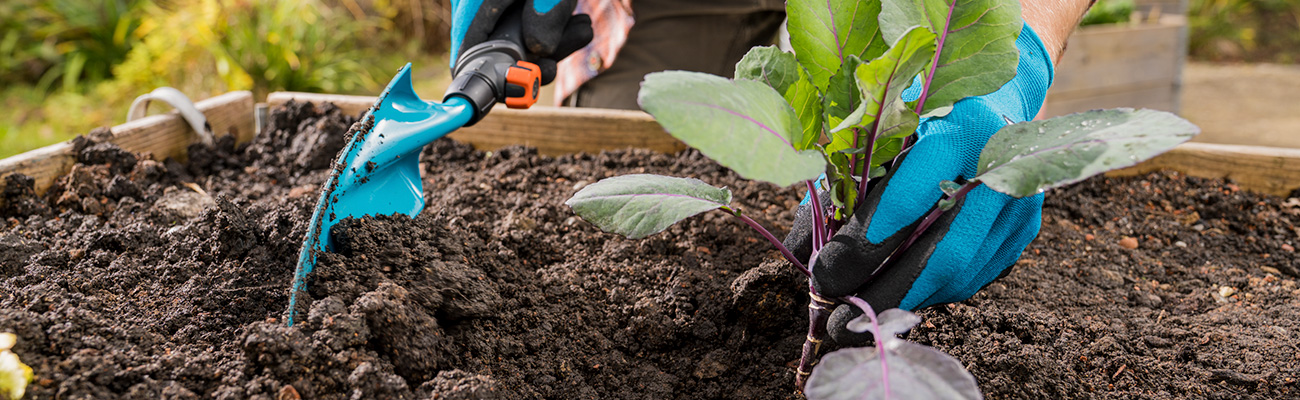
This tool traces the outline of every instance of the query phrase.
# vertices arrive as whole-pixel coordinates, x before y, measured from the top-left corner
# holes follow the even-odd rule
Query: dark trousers
[[[740,10],[736,13],[727,13],[725,8],[710,7],[702,13],[691,13],[690,7],[653,1],[633,1],[633,12],[638,17],[612,66],[584,84],[563,102],[568,106],[640,110],[636,100],[641,81],[646,74],[666,70],[681,70],[703,72],[731,78],[734,72],[735,65],[751,48],[775,43],[779,27],[785,17],[784,10]]]

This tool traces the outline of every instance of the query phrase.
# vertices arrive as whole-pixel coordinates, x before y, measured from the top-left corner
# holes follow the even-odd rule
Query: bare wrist
[[[1022,11],[1022,17],[1038,35],[1046,48],[1054,64],[1058,62],[1070,35],[1075,29],[1094,0],[1020,0]]]

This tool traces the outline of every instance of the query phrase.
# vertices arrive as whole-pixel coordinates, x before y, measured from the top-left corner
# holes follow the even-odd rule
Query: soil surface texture
[[[355,118],[330,105],[292,104],[272,112],[267,131],[247,145],[222,140],[214,147],[193,146],[187,161],[159,160],[80,138],[78,164],[42,197],[33,194],[30,177],[8,176],[0,201],[0,330],[20,336],[14,351],[36,371],[28,399],[799,399],[792,375],[806,331],[806,282],[757,234],[727,214],[707,212],[641,241],[604,233],[575,216],[563,202],[581,187],[606,177],[630,173],[654,173],[698,178],[733,190],[734,204],[781,236],[787,231],[801,192],[743,180],[693,150],[670,156],[635,150],[547,158],[521,146],[486,152],[443,138],[421,155],[426,208],[418,217],[394,216],[345,220],[333,229],[337,252],[324,255],[310,279],[303,320],[291,328],[283,324],[292,274],[318,191]],[[989,399],[1050,398],[1079,399],[1263,399],[1300,397],[1300,270],[1300,200],[1246,193],[1228,182],[1158,173],[1136,178],[1097,178],[1048,194],[1041,234],[1009,274],[967,301],[920,311],[924,321],[905,338],[945,350],[971,369]]]

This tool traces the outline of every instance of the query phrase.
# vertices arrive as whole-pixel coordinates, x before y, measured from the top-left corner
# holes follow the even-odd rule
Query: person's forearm
[[[1049,53],[1054,64],[1059,60],[1069,36],[1074,30],[1091,4],[1093,0],[1020,0],[1022,11],[1022,17],[1039,36]]]

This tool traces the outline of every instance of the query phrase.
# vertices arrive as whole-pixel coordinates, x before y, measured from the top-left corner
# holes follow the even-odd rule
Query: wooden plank
[[[1193,142],[1183,144],[1168,152],[1136,166],[1108,173],[1109,176],[1132,176],[1162,169],[1176,170],[1191,176],[1207,178],[1225,178],[1234,180],[1241,188],[1285,197],[1300,186],[1300,149],[1291,149],[1270,147],[1197,143]]]
[[[1039,119],[1089,110],[1122,107],[1145,108],[1168,111],[1173,111],[1176,107],[1178,98],[1176,92],[1166,85],[1129,88],[1111,88],[1112,92],[1092,92],[1085,96],[1070,97],[1057,95],[1050,93],[1048,98],[1040,112]]]
[[[1186,13],[1188,9],[1188,0],[1135,0],[1135,12],[1140,14],[1140,16],[1145,17],[1153,13],[1164,15],[1182,15]]]
[[[634,147],[669,153],[685,150],[685,145],[669,135],[646,113],[640,111],[536,106],[527,110],[516,110],[498,106],[485,118],[473,126],[457,130],[450,135],[453,139],[471,144],[480,150],[491,150],[515,144],[536,147],[541,154],[557,155],[581,152],[595,153],[600,151]],[[375,97],[349,96],[288,92],[278,92],[269,94],[267,102],[273,107],[281,105],[288,101],[332,102],[348,113],[358,115],[373,104]]]
[[[672,152],[684,149],[684,145],[672,139],[645,112],[593,109],[559,109],[540,107],[532,110],[496,110],[478,126],[462,129],[463,139],[485,148],[522,144],[545,147],[547,155],[636,147]],[[1277,195],[1286,195],[1300,186],[1300,149],[1197,143],[1186,143],[1165,154],[1134,167],[1109,173],[1113,176],[1130,176],[1161,169],[1177,170],[1192,176],[1234,179],[1242,188]],[[76,160],[70,144],[64,142],[0,160],[0,176],[18,171],[35,177],[42,192]],[[166,133],[183,143],[193,139],[186,125],[174,114],[152,117],[153,123],[138,122],[114,127],[115,143],[144,147],[126,147],[132,151],[173,151],[185,147],[173,144],[157,145],[165,140],[142,140],[136,136]],[[198,103],[199,108],[214,118],[213,127],[224,127],[221,134],[234,134],[244,140],[252,133],[252,95],[245,93],[225,95]],[[374,101],[369,97],[279,93],[271,95],[270,102],[281,104],[291,98],[307,101],[332,100],[341,107],[359,113]]]
[[[537,147],[540,154],[555,155],[583,152],[590,153],[632,147],[643,148],[666,153],[674,153],[686,149],[685,145],[668,134],[653,119],[649,114],[639,111],[559,107],[535,107],[529,110],[513,110],[498,106],[494,111],[474,126],[453,132],[450,136],[454,139],[472,144],[479,149],[494,149],[515,144]]]
[[[62,142],[19,154],[0,160],[0,191],[6,184],[3,178],[13,173],[21,173],[32,177],[35,181],[35,189],[38,194],[42,194],[51,186],[55,179],[67,173],[75,161],[75,156],[71,142]]]
[[[109,141],[126,150],[137,153],[151,153],[155,159],[161,160],[170,157],[183,158],[188,144],[197,141],[198,137],[176,111],[152,116],[112,127],[113,138]],[[255,133],[252,93],[245,91],[236,91],[200,101],[194,105],[205,115],[216,136],[234,135],[239,143],[251,140]],[[55,144],[0,160],[0,178],[16,172],[34,177],[36,191],[41,194],[52,185],[55,179],[67,172],[75,162],[72,145],[68,142]],[[0,179],[0,190],[5,183]]]
[[[1055,79],[1038,118],[1045,118],[1100,108],[1126,107],[1145,108],[1179,112],[1183,65],[1185,61],[1186,33],[1185,18],[1178,16],[1164,16],[1157,24],[1096,26],[1082,28],[1072,36],[1068,47],[1057,67]]]
[[[1179,35],[1182,24],[1173,22],[1159,24],[1131,26],[1096,26],[1082,28],[1072,36],[1058,65],[1052,91],[1072,91],[1103,87],[1123,86],[1136,83],[1156,81],[1171,81],[1178,73]]]
[[[112,128],[114,136],[111,142],[129,151],[139,153],[152,153],[156,159],[161,160],[170,157],[181,159],[185,157],[186,147],[199,140],[198,134],[192,131],[179,115],[173,112],[143,118],[116,126]],[[215,136],[234,135],[238,143],[246,142],[252,139],[256,132],[253,112],[255,104],[251,92],[245,91],[236,91],[227,93],[198,102],[196,106],[205,116]]]

